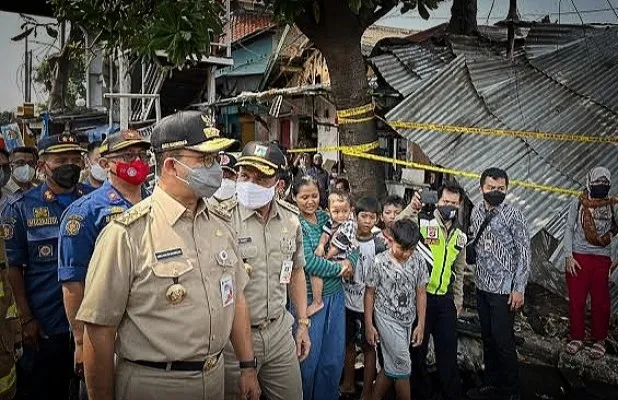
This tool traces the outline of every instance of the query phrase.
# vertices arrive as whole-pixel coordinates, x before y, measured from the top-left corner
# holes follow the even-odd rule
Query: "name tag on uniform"
[[[155,257],[157,261],[161,261],[170,258],[181,256],[183,255],[183,251],[179,248],[174,248],[176,249],[171,249],[155,253]]]
[[[234,294],[233,281],[231,275],[226,275],[221,278],[220,284],[221,290],[221,295],[223,306],[224,308],[234,303]]]
[[[252,237],[239,237],[238,240],[238,245],[244,245],[252,243]]]
[[[282,262],[282,266],[280,276],[280,283],[283,284],[289,284],[291,280],[291,276],[293,267],[293,261],[289,260],[285,260]]]

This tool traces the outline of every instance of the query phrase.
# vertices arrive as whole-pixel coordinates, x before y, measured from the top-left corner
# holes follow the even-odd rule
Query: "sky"
[[[613,23],[618,24],[618,0],[518,0],[518,7],[521,17],[526,20],[539,20],[549,13],[552,22],[581,24],[582,20],[586,23]],[[18,104],[23,103],[23,76],[24,42],[13,42],[9,39],[20,32],[21,18],[18,14],[0,12],[0,53],[2,57],[2,63],[0,67],[0,111],[7,110],[15,110]],[[448,21],[453,1],[446,1],[441,3],[440,7],[431,13],[431,18],[426,21],[421,18],[415,9],[403,15],[397,11],[390,14],[377,23],[384,25],[417,30],[422,30]],[[505,18],[508,9],[509,0],[478,0],[478,20],[479,24],[494,23]],[[50,38],[42,31],[36,40],[44,43],[40,44],[30,43],[34,54],[34,66],[51,50],[48,45]],[[37,102],[45,101],[45,95],[40,87],[35,87],[33,91],[33,100]]]

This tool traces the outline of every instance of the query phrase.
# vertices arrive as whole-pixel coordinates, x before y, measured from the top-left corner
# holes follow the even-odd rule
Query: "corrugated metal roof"
[[[386,116],[388,120],[552,132],[597,136],[615,135],[618,130],[618,113],[614,108],[618,91],[617,73],[606,76],[607,70],[600,67],[583,69],[593,58],[578,46],[595,46],[577,37],[576,44],[558,47],[553,51],[566,53],[559,57],[546,53],[540,57],[543,64],[528,60],[529,54],[519,49],[511,62],[500,55],[503,51],[477,39],[451,38],[450,45],[457,58],[429,77],[416,78],[415,89]],[[593,166],[604,165],[613,170],[618,170],[615,145],[518,139],[505,137],[458,134],[416,130],[398,130],[402,136],[417,143],[435,164],[451,168],[479,173],[489,166],[499,166],[507,170],[511,178],[577,190],[582,189],[587,171]],[[567,196],[513,187],[507,199],[523,210],[529,222],[532,236],[546,232],[558,240],[562,240],[566,210],[573,198]],[[564,291],[563,259],[562,249],[559,245],[549,262],[535,264],[532,278],[555,290]],[[618,28],[614,28],[594,37],[600,41],[605,59],[614,60],[618,55]],[[461,179],[461,183],[473,202],[481,201],[477,180]],[[556,79],[556,71],[568,71],[570,80],[566,82]],[[612,301],[618,306],[618,288]],[[560,42],[548,34],[556,45]],[[615,186],[612,193],[618,194]]]

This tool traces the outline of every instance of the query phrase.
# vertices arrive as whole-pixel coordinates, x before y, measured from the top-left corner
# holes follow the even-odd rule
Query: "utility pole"
[[[27,103],[31,102],[32,73],[32,62],[31,58],[33,53],[29,49],[29,39],[30,38],[26,37],[24,43],[25,43],[24,58],[24,101]]]
[[[508,31],[507,57],[511,60],[513,59],[514,48],[515,34],[515,25],[519,20],[517,9],[517,0],[509,0],[509,9],[507,17]]]

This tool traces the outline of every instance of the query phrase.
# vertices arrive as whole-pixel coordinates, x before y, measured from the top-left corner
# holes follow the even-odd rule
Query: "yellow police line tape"
[[[329,152],[338,151],[347,152],[355,154],[360,153],[365,153],[377,149],[380,145],[378,141],[373,142],[359,145],[349,146],[327,146],[319,147],[309,148],[291,149],[286,151],[289,153],[300,153]]]
[[[491,136],[512,137],[526,139],[537,139],[589,143],[618,143],[618,136],[590,136],[569,134],[527,131],[504,129],[496,129],[472,127],[457,126],[404,121],[384,121],[395,129],[415,129],[446,132],[451,133],[460,133],[475,134]]]
[[[363,123],[373,120],[375,116],[371,116],[367,117],[358,119],[342,118],[338,118],[337,121],[338,125],[354,124]]]
[[[300,153],[341,151],[344,155],[380,162],[399,165],[409,168],[441,173],[455,176],[459,176],[471,179],[480,179],[481,174],[460,170],[440,167],[391,158],[367,153],[379,147],[379,142],[375,142],[352,146],[329,146],[313,148],[292,149],[287,151],[290,153]],[[520,180],[509,180],[510,185],[534,190],[550,192],[558,194],[574,196],[579,196],[581,191],[571,189],[567,189]]]
[[[371,112],[375,109],[375,106],[372,102],[363,106],[358,107],[349,109],[338,110],[336,114],[338,118],[348,118],[365,114]]]

